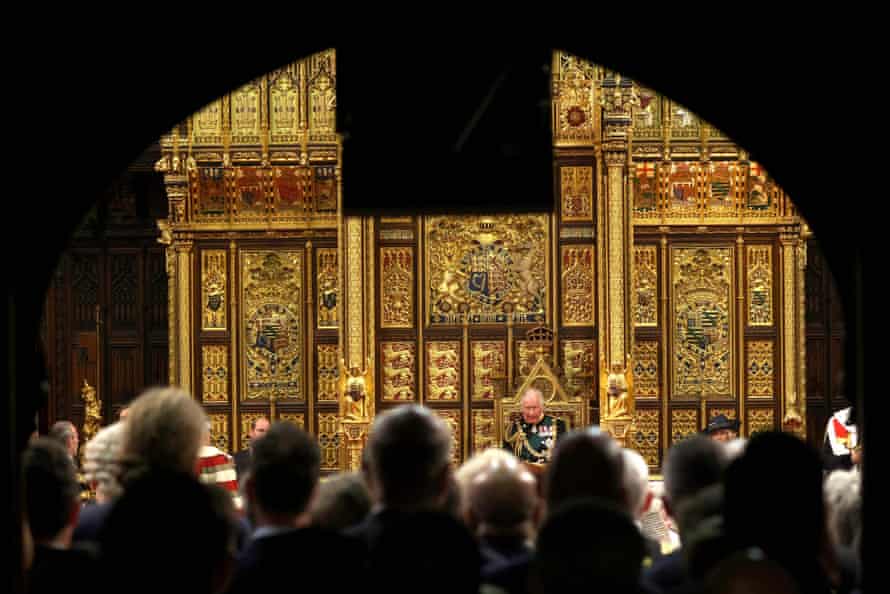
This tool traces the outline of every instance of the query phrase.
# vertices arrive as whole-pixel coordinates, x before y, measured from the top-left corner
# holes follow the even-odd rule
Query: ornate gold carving
[[[340,443],[341,439],[338,429],[338,415],[335,413],[320,413],[318,415],[318,432],[317,437],[321,453],[321,462],[320,469],[323,471],[334,471],[339,470],[340,460]]]
[[[736,408],[711,408],[709,411],[709,419],[712,419],[719,415],[723,415],[731,420],[735,420],[737,417]]]
[[[506,372],[506,360],[505,345],[503,341],[472,341],[472,357],[471,361],[472,377],[472,399],[477,400],[491,400],[504,395]]]
[[[227,277],[227,252],[223,250],[203,250],[202,255],[202,270],[201,274],[202,290],[202,330],[225,330],[227,326],[226,313],[227,301],[226,297]]]
[[[611,366],[607,365],[605,358],[601,356],[600,363],[600,388],[602,395],[599,402],[608,402],[608,406],[603,417],[603,421],[627,420],[633,415],[634,409],[633,369],[614,362]],[[631,364],[631,356],[627,355],[628,364]]]
[[[676,443],[687,437],[698,433],[698,415],[696,409],[675,409],[671,411],[671,442]]]
[[[381,240],[388,241],[413,241],[414,237],[413,229],[381,229],[379,233]]]
[[[672,269],[674,346],[673,385],[671,394],[673,398],[733,396],[731,388],[732,356],[732,248],[672,248]]]
[[[415,358],[416,348],[414,342],[382,342],[381,345],[383,374],[381,379],[382,393],[382,400],[386,401],[393,400],[415,400],[414,388],[415,372]]]
[[[317,345],[318,375],[318,389],[317,398],[319,402],[329,401],[330,402],[337,402],[339,397],[338,392],[339,370],[337,360],[338,349],[337,345]]]
[[[756,433],[761,432],[775,431],[777,429],[775,421],[775,411],[771,408],[752,408],[748,410],[748,437],[752,436]]]
[[[96,434],[102,426],[102,403],[97,394],[96,389],[87,382],[86,378],[84,378],[81,390],[81,397],[84,407],[84,421],[81,433],[81,440],[84,444],[90,441]]]
[[[459,400],[461,395],[461,384],[460,343],[456,341],[430,341],[426,345],[428,367],[427,378],[427,399],[431,401],[444,400]]]
[[[563,344],[563,369],[565,374],[568,394],[572,397],[580,397],[586,400],[593,399],[595,395],[593,382],[596,376],[597,358],[596,343],[592,340],[565,340]]]
[[[363,335],[363,310],[362,237],[362,222],[360,217],[347,217],[346,221],[347,233],[347,273],[346,277],[348,285],[347,316],[346,320],[348,333],[348,363],[358,365],[363,359],[362,339]]]
[[[659,394],[658,359],[658,341],[635,341],[633,355],[633,364],[635,383],[635,398],[657,398]]]
[[[311,56],[308,60],[309,124],[310,142],[336,142],[336,76],[335,51],[331,49]]]
[[[260,78],[245,85],[232,93],[230,101],[231,107],[231,128],[233,144],[260,144],[261,98],[261,88],[264,84],[264,79]]]
[[[672,101],[670,102],[671,124],[671,135],[675,138],[698,138],[700,135],[700,125],[699,118],[692,112],[686,108]]]
[[[658,468],[661,462],[659,454],[660,420],[660,409],[637,409],[635,419],[635,430],[631,437],[631,447],[641,454],[649,467],[653,469]]]
[[[494,411],[490,410],[474,410],[472,415],[473,429],[473,451],[478,452],[491,447],[498,447],[496,441],[494,423]]]
[[[178,263],[177,268],[179,276],[177,283],[178,295],[177,315],[179,324],[177,330],[179,341],[178,355],[180,360],[178,368],[179,374],[178,383],[180,387],[187,391],[191,391],[192,382],[191,377],[191,350],[192,346],[191,337],[191,276],[192,264],[191,243],[182,242],[176,245]]]
[[[318,328],[338,328],[339,297],[339,286],[338,255],[336,249],[317,249],[317,324]]]
[[[374,390],[374,382],[371,363],[371,357],[368,358],[363,369],[353,364],[351,367],[347,368],[344,360],[340,360],[339,372],[338,392],[341,396],[340,417],[351,422],[369,422],[373,414]]]
[[[229,433],[229,415],[226,413],[215,413],[207,415],[210,422],[211,444],[224,452],[230,452],[229,446],[230,442]]]
[[[465,319],[471,324],[490,323],[505,323],[509,318],[518,323],[544,322],[547,316],[547,280],[549,273],[549,225],[547,215],[506,215],[508,216],[429,217],[426,222],[426,272],[429,294],[429,319],[432,324],[462,324]]]
[[[623,175],[621,167],[609,166],[608,171],[609,186],[608,199],[609,212],[607,224],[608,228],[609,265],[608,272],[609,300],[608,304],[609,318],[610,355],[612,364],[622,363],[625,352],[625,310],[624,306],[625,274],[624,217]]]
[[[562,208],[561,212],[562,220],[566,222],[579,221],[590,222],[593,217],[593,167],[574,167],[564,166],[560,168],[561,176]]]
[[[638,102],[633,109],[633,130],[634,138],[652,137],[657,138],[661,136],[662,111],[661,104],[661,96],[648,88],[638,85],[637,90]]]
[[[384,247],[380,249],[380,262],[381,328],[413,328],[414,311],[413,283],[413,248],[405,247],[392,248]]]
[[[772,326],[773,322],[772,257],[772,247],[768,245],[749,245],[747,249],[748,285],[748,326]]]
[[[595,277],[594,264],[594,248],[590,246],[562,246],[562,297],[563,325],[568,326],[588,326],[594,324],[594,281]]]
[[[203,375],[202,402],[228,402],[228,345],[202,345],[202,363]]]
[[[269,419],[270,415],[266,412],[258,413],[250,413],[242,412],[240,415],[240,446],[239,450],[246,450],[249,446],[251,427],[256,420],[262,417]]]
[[[752,398],[771,398],[774,393],[774,377],[775,369],[773,341],[748,341],[747,346],[747,366],[748,396]]]
[[[783,243],[784,274],[783,278],[784,292],[784,322],[783,326],[785,363],[784,363],[785,381],[784,385],[785,413],[782,419],[783,425],[796,424],[802,424],[803,420],[799,407],[796,377],[796,363],[797,345],[795,339],[795,328],[797,324],[795,313],[795,280],[796,276],[795,257],[795,246],[793,242]]]
[[[533,344],[528,341],[517,341],[517,349],[518,355],[516,358],[515,382],[518,386],[526,378],[537,361],[537,356]]]
[[[302,320],[302,251],[241,251],[241,278],[243,314],[243,352],[244,385],[242,389],[242,399],[303,399],[302,356],[303,329]]]
[[[222,99],[217,99],[203,108],[192,117],[192,129],[193,137],[192,141],[194,145],[222,145]]]
[[[277,421],[292,423],[301,429],[305,430],[305,417],[304,413],[300,412],[301,413],[278,413]]]
[[[554,54],[555,63],[553,85],[553,119],[554,143],[559,146],[570,145],[592,145],[595,137],[596,109],[594,94],[597,77],[596,66],[587,61],[557,50]]]
[[[449,428],[452,438],[451,457],[451,461],[455,468],[459,466],[462,458],[461,437],[461,432],[462,422],[461,411],[457,410],[453,410],[435,409],[435,413],[444,421]]]
[[[635,302],[634,315],[634,322],[636,327],[656,327],[658,323],[658,310],[657,245],[636,245],[634,249],[634,265],[633,272],[634,288],[633,293]]]
[[[301,116],[303,109],[300,77],[301,69],[301,64],[295,63],[269,74],[270,126],[270,139],[273,144],[297,144],[300,140]]]

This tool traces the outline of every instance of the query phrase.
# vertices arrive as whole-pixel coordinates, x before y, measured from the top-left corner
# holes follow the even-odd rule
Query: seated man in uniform
[[[504,448],[511,451],[523,461],[539,464],[549,461],[558,436],[565,434],[567,430],[565,422],[545,414],[543,396],[542,392],[536,388],[530,387],[524,393],[521,399],[522,418],[512,423],[505,436]]]

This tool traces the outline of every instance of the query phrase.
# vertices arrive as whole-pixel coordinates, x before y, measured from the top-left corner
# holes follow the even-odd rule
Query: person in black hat
[[[724,414],[719,414],[710,420],[704,432],[714,441],[728,442],[734,439],[738,438],[738,433],[740,424],[738,420],[728,419]]]

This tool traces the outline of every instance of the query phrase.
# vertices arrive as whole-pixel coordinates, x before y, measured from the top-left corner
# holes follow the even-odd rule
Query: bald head
[[[629,513],[635,518],[640,518],[647,504],[649,497],[649,478],[648,465],[640,454],[634,450],[625,448],[622,452],[624,467],[624,486],[626,493]]]
[[[621,448],[617,442],[596,427],[589,427],[584,429],[569,432],[557,442],[551,463],[548,468],[546,487],[547,506],[552,509],[570,499],[595,497],[609,501],[626,509],[626,497],[623,482],[623,461]]]
[[[471,517],[477,525],[480,535],[491,534],[517,533],[526,529],[535,518],[538,507],[537,484],[535,477],[513,456],[506,458],[494,458],[477,473],[470,483],[467,490],[468,507]]]

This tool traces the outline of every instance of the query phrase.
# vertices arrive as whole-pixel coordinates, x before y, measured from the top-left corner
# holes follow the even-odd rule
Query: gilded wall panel
[[[505,396],[506,364],[505,341],[472,341],[471,345],[472,377],[472,399],[477,400],[491,400]]]
[[[732,397],[732,286],[732,248],[681,248],[673,247],[672,252],[672,271],[673,343],[674,359],[672,373],[672,398]]]
[[[336,249],[321,248],[316,251],[317,262],[317,306],[317,328],[322,329],[338,328],[339,296],[339,284],[338,255]]]
[[[747,274],[748,294],[747,321],[749,326],[773,326],[773,283],[772,260],[772,245],[748,245],[747,250]]]
[[[652,90],[642,86],[637,86],[637,96],[640,102],[633,109],[633,130],[634,138],[661,138],[662,113],[662,104],[661,97]]]
[[[736,213],[736,197],[733,189],[738,167],[736,163],[724,161],[711,162],[706,171],[708,175],[707,198],[707,215],[722,216],[730,215]]]
[[[322,344],[317,346],[318,385],[317,390],[317,398],[319,402],[337,402],[339,398],[338,393],[339,367],[337,359],[338,349],[337,345]]]
[[[760,164],[754,162],[750,162],[747,172],[747,193],[746,208],[750,214],[762,213],[763,214],[775,214],[777,210],[769,190],[768,177],[766,172]]]
[[[657,398],[659,394],[659,378],[658,374],[659,360],[658,341],[643,341],[639,340],[634,342],[633,357],[633,385],[634,397],[642,399],[649,398]]]
[[[737,413],[735,408],[716,407],[714,408],[709,408],[708,415],[710,421],[719,415],[722,415],[731,420],[737,419]]]
[[[597,359],[596,342],[592,340],[567,340],[562,342],[562,367],[566,379],[565,386],[570,396],[579,396],[586,399],[593,399],[595,395],[594,390],[594,382],[597,372]]]
[[[264,77],[245,85],[233,92],[230,98],[232,144],[250,144],[255,145],[260,144],[262,87],[265,83]]]
[[[335,51],[331,49],[312,55],[308,60],[308,90],[309,124],[310,141],[319,142],[336,142],[336,74]]]
[[[473,452],[478,452],[491,447],[497,447],[494,428],[494,410],[474,410],[472,414],[473,432]]]
[[[281,222],[294,221],[306,216],[312,211],[314,177],[312,168],[295,166],[274,166],[269,171],[269,182],[272,216],[272,220]]]
[[[449,429],[452,438],[451,457],[451,461],[455,469],[460,465],[462,458],[461,436],[462,432],[462,415],[460,410],[455,410],[435,409],[435,413],[445,422]]]
[[[303,399],[302,345],[304,332],[302,313],[302,285],[303,251],[241,251],[242,323],[242,359],[243,379],[242,399]]]
[[[772,398],[774,391],[775,370],[774,345],[770,339],[765,341],[748,341],[747,346],[747,374],[748,390],[747,395],[752,398]]]
[[[429,320],[431,324],[462,324],[465,319],[471,324],[504,323],[510,318],[516,323],[546,322],[548,308],[547,281],[549,274],[549,227],[547,215],[503,215],[505,216],[430,217],[426,219],[426,277],[429,281]]]
[[[671,162],[668,204],[671,216],[697,216],[699,212],[698,184],[697,180],[701,165],[695,162]]]
[[[228,303],[226,296],[227,282],[227,252],[223,250],[205,250],[201,252],[202,322],[202,330],[227,330],[227,319],[226,314]]]
[[[227,345],[202,345],[202,365],[203,373],[202,402],[228,402],[228,379],[229,351]]]
[[[250,433],[253,424],[257,419],[262,418],[269,419],[269,415],[267,412],[255,413],[240,412],[240,446],[239,451],[247,449],[249,447]]]
[[[269,78],[270,128],[270,139],[272,144],[296,144],[300,141],[302,105],[303,98],[300,79],[301,64],[295,63],[287,66],[270,74]]]
[[[433,341],[426,343],[427,359],[427,399],[431,401],[446,400],[459,400],[461,396],[461,370],[460,341]]]
[[[671,411],[671,439],[672,443],[676,443],[686,438],[699,432],[698,423],[698,412],[694,409],[676,409]]]
[[[278,421],[291,423],[304,430],[306,429],[305,424],[305,417],[304,413],[300,412],[301,413],[279,413],[276,420]]]
[[[562,246],[562,304],[563,324],[567,326],[588,326],[594,324],[594,288],[595,282],[594,259],[594,248],[590,246]]]
[[[364,293],[362,259],[362,221],[360,217],[347,217],[346,224],[347,257],[346,262],[345,287],[347,299],[346,304],[346,320],[352,320],[352,323],[345,323],[347,332],[347,354],[346,361],[348,366],[356,365],[363,368],[363,323],[364,319],[363,300]]]
[[[633,275],[634,287],[633,292],[635,304],[634,313],[634,322],[636,327],[656,327],[658,323],[658,278],[657,274],[658,248],[654,245],[635,245],[634,250],[634,262]]]
[[[634,450],[638,451],[651,469],[659,468],[661,462],[659,452],[660,420],[661,411],[657,409],[637,409],[635,416],[636,430],[632,437],[631,446]]]
[[[199,167],[189,173],[192,206],[194,219],[198,222],[217,222],[226,221],[228,216],[227,194],[225,176],[225,169],[221,167]],[[183,216],[178,216],[181,223]]]
[[[319,213],[333,215],[337,213],[337,181],[335,173],[335,167],[330,165],[314,167],[314,186],[313,191],[314,209]]]
[[[593,167],[562,166],[560,170],[561,182],[561,203],[562,207],[561,214],[563,222],[591,222],[593,218]]]
[[[415,400],[415,370],[416,348],[414,342],[381,342],[382,360],[382,374],[381,379],[382,393],[381,397],[383,401]]]
[[[596,66],[590,62],[566,53],[557,51],[555,57],[553,84],[553,119],[554,141],[555,145],[592,145],[595,137],[595,110],[600,107],[595,104],[595,85],[598,78]]]
[[[223,120],[222,116],[223,104],[223,99],[217,99],[206,106],[198,112],[192,118],[192,125],[193,143],[195,146],[206,145],[222,145],[222,134]]]
[[[224,452],[230,453],[229,421],[229,417],[228,413],[213,413],[207,415],[210,423],[211,444]]]
[[[248,222],[261,222],[266,220],[268,209],[266,186],[267,170],[260,167],[240,166],[227,170],[229,184],[228,188],[231,208],[234,220],[241,223]]]
[[[671,135],[675,138],[696,138],[700,137],[700,120],[693,112],[683,106],[671,101],[670,104],[671,130]]]
[[[634,208],[634,215],[638,217],[654,216],[658,210],[658,197],[659,195],[656,175],[658,164],[653,162],[640,162],[635,164],[630,170],[631,181],[633,190]]]
[[[749,408],[747,412],[748,414],[748,436],[750,437],[760,432],[765,432],[774,431],[777,429],[775,421],[775,411],[771,408]]]
[[[515,369],[514,373],[517,386],[527,377],[537,360],[537,354],[532,344],[527,341],[516,341],[516,351],[517,355],[514,360]]]
[[[380,312],[382,328],[413,328],[414,312],[414,277],[413,248],[407,247],[382,247],[380,251],[380,293],[381,297]]]
[[[339,470],[340,452],[340,436],[338,432],[338,414],[334,413],[318,413],[318,427],[317,438],[321,453],[321,462],[320,469],[323,471],[334,471]]]

